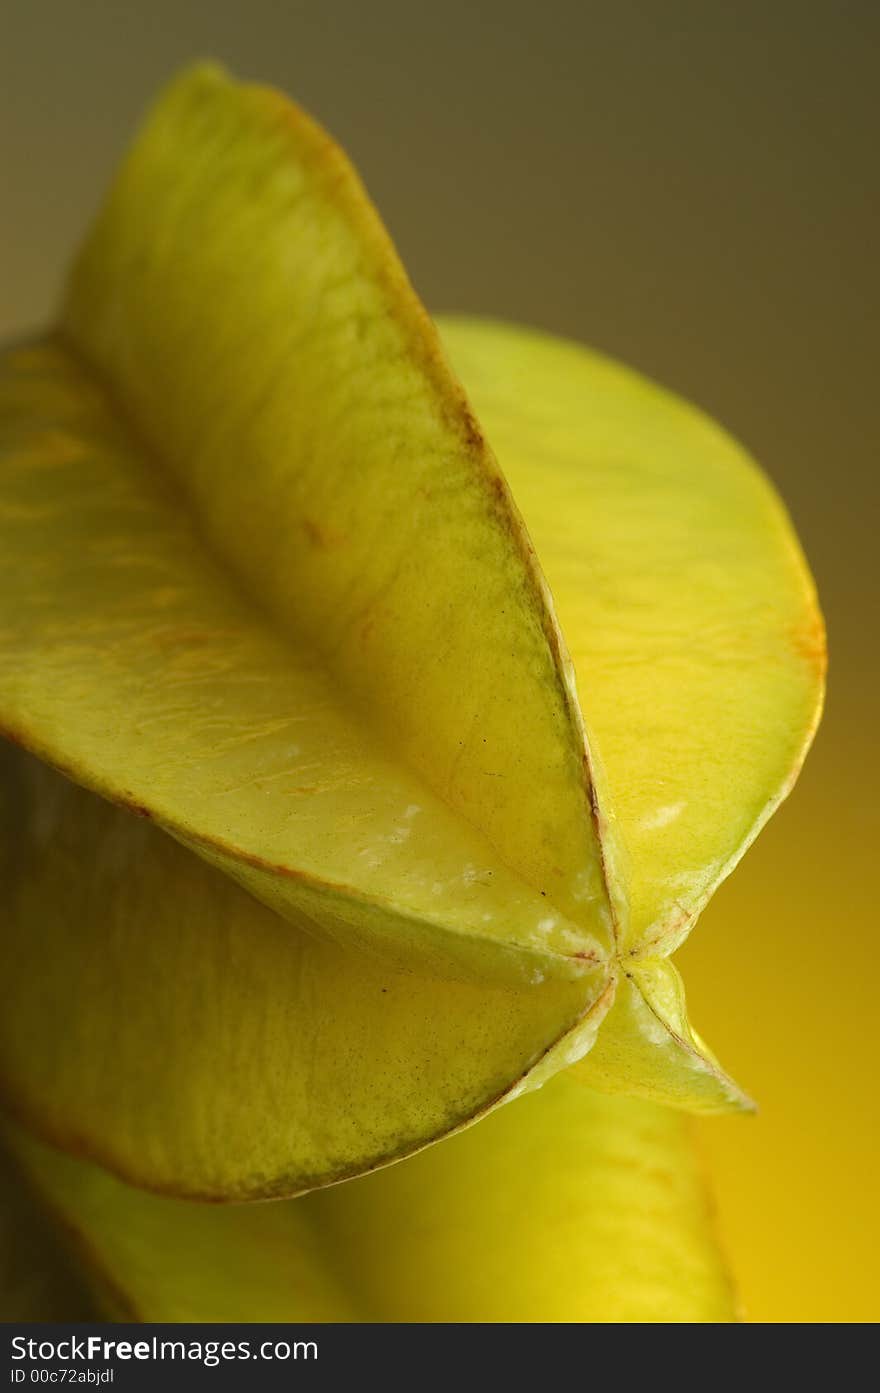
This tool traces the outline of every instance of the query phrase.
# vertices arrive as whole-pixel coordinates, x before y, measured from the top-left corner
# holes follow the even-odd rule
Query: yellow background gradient
[[[175,67],[197,55],[216,56],[240,74],[279,84],[312,110],[346,146],[367,181],[423,297],[433,309],[494,313],[587,340],[700,403],[745,442],[782,488],[815,570],[830,630],[831,672],[827,718],[799,787],[706,913],[681,957],[695,1022],[761,1106],[759,1117],[702,1123],[701,1141],[714,1177],[720,1222],[751,1320],[866,1321],[880,1316],[876,979],[880,975],[876,699],[878,656],[876,407],[878,54],[880,7],[871,3],[693,0],[499,2],[360,0],[153,0],[134,5],[111,0],[6,0],[0,65],[0,336],[8,337],[47,318],[62,269],[146,100]]]

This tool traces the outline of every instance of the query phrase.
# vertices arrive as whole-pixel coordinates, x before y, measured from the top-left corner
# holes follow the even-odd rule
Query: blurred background
[[[878,1182],[878,897],[877,620],[876,332],[880,305],[877,255],[880,7],[869,0],[640,0],[507,0],[503,3],[400,0],[154,0],[139,5],[113,0],[5,0],[0,72],[0,338],[46,320],[63,270],[146,101],[177,66],[197,55],[215,56],[242,75],[279,84],[315,113],[354,157],[429,308],[492,313],[586,340],[698,402],[737,435],[768,470],[788,502],[818,581],[830,631],[831,677],[826,721],[796,792],[715,899],[680,957],[696,1025],[762,1107],[759,1117],[702,1123],[699,1137],[713,1176],[720,1225],[751,1320],[864,1321],[880,1317]]]

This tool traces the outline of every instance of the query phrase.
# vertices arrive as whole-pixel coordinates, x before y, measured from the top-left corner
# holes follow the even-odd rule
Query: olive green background
[[[704,1123],[699,1131],[714,1177],[720,1224],[753,1320],[856,1320],[879,1316],[877,1182],[877,844],[877,584],[876,353],[880,4],[778,0],[495,3],[329,0],[313,4],[221,1],[6,0],[0,40],[0,337],[45,320],[65,263],[146,100],[175,67],[194,56],[215,55],[240,74],[280,84],[314,112],[344,144],[360,169],[429,307],[494,313],[586,339],[696,400],[740,437],[768,469],[786,497],[814,568],[829,623],[832,664],[827,721],[797,792],[708,911],[682,956],[697,1025],[763,1106],[758,1119]]]

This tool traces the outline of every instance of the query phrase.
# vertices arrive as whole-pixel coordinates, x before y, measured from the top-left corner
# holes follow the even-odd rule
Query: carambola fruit
[[[429,320],[349,162],[325,133],[285,98],[200,65],[172,83],[141,131],[73,268],[55,329],[5,353],[0,368],[0,726],[6,734],[0,1086],[16,1154],[44,1199],[83,1237],[107,1285],[141,1318],[520,1319],[722,1319],[732,1308],[707,1231],[685,1120],[662,1105],[705,1113],[749,1105],[689,1025],[672,952],[794,781],[820,714],[825,642],[812,584],[783,506],[741,449],[695,409],[595,353],[530,330],[473,319]],[[265,1285],[217,1273],[204,1310],[178,1304],[186,1263],[210,1243],[240,1245],[242,1274],[266,1257]],[[543,1094],[384,1174],[271,1208],[211,1210],[182,1201],[287,1198],[365,1173],[444,1138],[565,1071]],[[478,1275],[454,1293],[448,1283],[470,1244]]]

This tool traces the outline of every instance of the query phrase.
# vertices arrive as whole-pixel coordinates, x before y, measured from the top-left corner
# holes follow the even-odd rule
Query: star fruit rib
[[[13,752],[0,783],[8,816],[0,830],[0,846],[10,849],[9,896],[0,948],[0,978],[17,983],[0,1016],[0,1094],[13,1114],[38,1135],[70,1152],[87,1155],[134,1184],[195,1199],[242,1200],[290,1195],[357,1174],[406,1154],[479,1116],[528,1080],[535,1084],[589,1046],[611,995],[607,984],[585,1009],[585,980],[551,980],[527,986],[440,978],[334,942],[291,909],[284,920],[155,826],[114,807],[21,752]]]
[[[615,1006],[579,1073],[593,1084],[709,1111],[737,1095],[687,1021],[681,980],[668,956],[680,945],[716,887],[735,865],[795,782],[821,716],[826,656],[823,624],[811,577],[786,511],[771,485],[735,441],[697,409],[597,353],[542,334],[484,320],[441,320],[443,334],[525,517],[548,578],[613,804],[618,845],[625,849],[628,913],[617,944],[621,973]]]
[[[312,121],[276,92],[234,84],[212,68],[197,68],[171,85],[142,130],[75,265],[54,340],[10,356],[3,385],[6,644],[0,719],[10,733],[83,784],[151,816],[279,908],[303,909],[337,937],[381,944],[408,964],[420,953],[431,970],[531,978],[537,970],[574,974],[611,944],[611,916],[580,713],[549,596],[522,523],[430,323],[346,157]]]
[[[141,1320],[426,1321],[732,1321],[737,1310],[716,1241],[686,1118],[679,1112],[639,1100],[604,1097],[561,1074],[540,1091],[409,1160],[361,1179],[272,1205],[206,1206],[150,1195],[123,1184],[101,1169],[47,1149],[18,1131],[9,1136],[13,1151],[40,1196],[69,1232],[100,1295],[109,1290],[120,1318]]]

